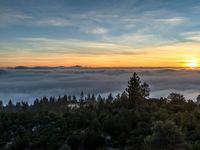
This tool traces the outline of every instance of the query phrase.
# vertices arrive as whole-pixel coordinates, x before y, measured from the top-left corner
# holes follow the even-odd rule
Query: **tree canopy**
[[[122,93],[115,95],[111,93],[106,97],[99,95],[80,93],[80,99],[75,96],[67,95],[57,97],[44,97],[40,99],[36,99],[32,105],[24,102],[13,103],[11,99],[7,104],[3,104],[0,100],[0,149],[5,150],[19,149],[22,150],[53,150],[57,149],[64,150],[83,150],[116,149],[151,150],[166,150],[170,149],[183,150],[200,150],[200,106],[193,101],[187,99],[182,95],[178,93],[172,93],[166,98],[148,98],[150,90],[148,84],[142,83],[138,75],[135,72],[130,79],[126,90]]]

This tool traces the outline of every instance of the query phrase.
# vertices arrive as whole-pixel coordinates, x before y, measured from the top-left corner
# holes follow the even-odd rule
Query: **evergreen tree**
[[[196,99],[197,100],[197,104],[200,105],[200,95],[198,95]]]
[[[128,95],[126,91],[124,91],[121,95],[121,100],[124,101],[128,100]]]
[[[112,93],[110,93],[107,98],[107,101],[110,103],[112,103],[113,99],[114,99],[112,95]]]
[[[184,96],[182,94],[174,93],[170,93],[168,97],[168,101],[169,100],[171,104],[182,104],[186,102],[184,101],[186,101]]]
[[[80,95],[80,102],[83,102],[84,100],[84,95],[83,90]]]
[[[9,100],[8,104],[7,105],[8,108],[11,109],[15,106],[14,105],[12,101],[13,100]]]
[[[3,103],[0,99],[0,108],[4,107],[3,106]]]
[[[150,93],[150,89],[148,84],[145,82],[141,85],[142,90],[142,94],[144,99],[148,97],[149,97]]]
[[[144,83],[142,84],[139,76],[135,73],[133,75],[128,82],[128,88],[126,90],[128,94],[129,101],[134,105],[141,103],[141,101],[145,99],[148,95],[149,97],[150,88],[149,90],[149,85],[146,83]]]
[[[145,142],[145,149],[148,150],[185,150],[189,147],[188,146],[185,141],[184,136],[180,129],[176,126],[174,122],[170,121],[163,122],[161,121],[157,121],[159,122],[155,122],[153,128],[152,127],[153,134],[149,136],[146,137]]]

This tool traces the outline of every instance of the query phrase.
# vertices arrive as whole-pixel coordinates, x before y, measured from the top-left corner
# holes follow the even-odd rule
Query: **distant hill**
[[[18,70],[27,69],[77,69],[86,68],[79,65],[74,65],[76,66],[71,66],[67,67],[63,66],[57,66],[53,67],[47,66],[35,66],[31,67],[27,66],[22,66],[10,67],[7,69],[20,69]]]

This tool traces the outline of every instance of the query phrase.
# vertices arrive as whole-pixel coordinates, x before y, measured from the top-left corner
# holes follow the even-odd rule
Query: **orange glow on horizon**
[[[16,54],[12,53],[8,53],[1,56],[0,63],[0,67],[28,66],[71,66],[78,65],[88,67],[184,67],[195,68],[199,67],[199,60],[196,58],[200,58],[200,54],[198,50],[199,50],[200,45],[199,43],[193,44],[195,43],[179,43],[179,44],[159,46],[160,47],[145,48],[141,49],[139,54],[116,54],[111,52],[106,54],[81,54],[65,53],[61,54],[51,53],[42,53],[40,54],[32,52],[26,52],[20,51]],[[189,52],[188,49],[192,49]]]

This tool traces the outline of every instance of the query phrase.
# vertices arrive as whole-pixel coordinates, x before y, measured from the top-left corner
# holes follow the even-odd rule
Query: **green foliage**
[[[60,150],[71,150],[70,146],[66,144],[62,145],[59,149]]]
[[[182,104],[186,101],[184,96],[180,94],[176,93],[171,93],[168,97],[168,98],[170,101],[170,103],[175,104]]]
[[[144,82],[145,83],[141,83],[141,81],[139,77],[135,72],[128,82],[128,88],[125,90],[128,92],[128,96],[130,101],[134,106],[141,103],[143,99],[144,100],[147,97],[149,96],[150,89],[148,84]]]
[[[146,137],[145,140],[145,149],[150,150],[166,150],[173,149],[180,150],[184,150],[188,148],[188,144],[187,146],[185,139],[184,141],[184,136],[180,129],[176,126],[174,122],[168,120],[164,122],[160,121],[155,122],[152,129],[152,135]]]

